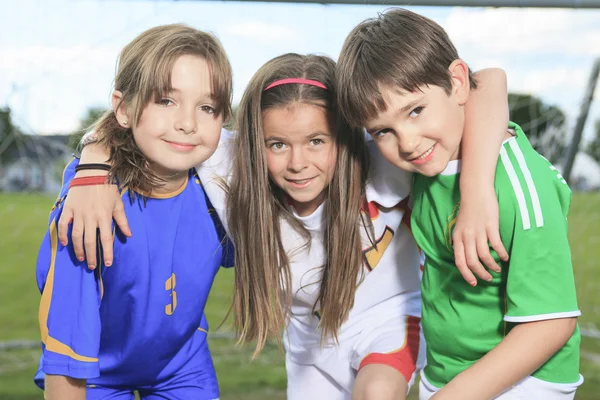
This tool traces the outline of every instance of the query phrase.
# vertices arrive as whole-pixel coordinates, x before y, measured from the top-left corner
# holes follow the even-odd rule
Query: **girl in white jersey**
[[[212,158],[198,168],[206,191],[219,214],[228,221],[228,230],[236,245],[235,322],[242,341],[257,340],[259,352],[268,337],[280,337],[284,328],[283,343],[287,351],[288,399],[393,399],[404,398],[419,365],[420,341],[419,254],[407,225],[406,199],[411,177],[395,169],[382,158],[373,145],[364,143],[361,135],[353,135],[347,123],[340,118],[336,105],[335,63],[327,57],[286,54],[265,64],[251,80],[238,109],[238,136],[224,131],[219,148]]]

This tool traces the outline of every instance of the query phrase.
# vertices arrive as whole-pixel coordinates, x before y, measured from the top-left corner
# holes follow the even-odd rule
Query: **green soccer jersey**
[[[565,181],[551,164],[534,150],[519,126],[512,123],[508,126],[516,135],[505,141],[501,149],[495,176],[495,185],[499,206],[501,239],[510,256],[509,263],[502,263],[496,253],[491,252],[503,270],[500,274],[492,273],[494,279],[490,282],[479,281],[474,288],[465,282],[455,265],[452,243],[452,234],[460,204],[459,183],[460,161],[452,161],[441,175],[431,177],[415,174],[412,193],[414,204],[411,221],[414,237],[426,256],[422,284],[423,314],[422,324],[427,346],[427,364],[424,371],[427,381],[440,388],[477,361],[497,345],[515,324],[527,322],[581,315],[577,305],[570,250],[567,237],[567,213],[570,205],[571,191]],[[532,375],[537,378],[552,383],[573,383],[579,381],[579,353],[580,335],[578,327],[566,345]]]

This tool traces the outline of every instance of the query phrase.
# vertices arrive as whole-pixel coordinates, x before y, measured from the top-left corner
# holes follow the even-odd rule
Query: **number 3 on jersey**
[[[177,294],[175,290],[176,284],[176,277],[173,272],[171,276],[165,283],[165,291],[171,291],[170,298],[171,296],[171,304],[165,305],[165,313],[168,315],[172,315],[175,310],[177,306]]]

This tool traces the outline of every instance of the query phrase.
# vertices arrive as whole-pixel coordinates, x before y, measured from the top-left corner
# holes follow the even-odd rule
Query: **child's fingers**
[[[475,241],[474,238],[470,240],[465,240],[464,247],[467,266],[473,273],[481,279],[488,281],[492,281],[492,276],[488,273],[480,262]]]
[[[123,201],[119,199],[113,211],[113,217],[120,230],[128,237],[131,237],[132,235],[124,209]]]
[[[68,233],[69,225],[73,218],[73,213],[71,209],[65,207],[62,213],[57,225],[58,231],[58,238],[62,246],[67,246],[68,242]]]
[[[508,261],[509,257],[508,253],[503,244],[500,237],[498,229],[491,229],[488,233],[488,239],[491,246],[496,252],[500,258],[504,262]]]
[[[453,244],[454,249],[455,261],[457,268],[461,274],[464,280],[472,286],[476,286],[477,282],[476,278],[471,271],[467,266],[462,240],[458,237]]]
[[[497,273],[499,273],[501,270],[500,266],[497,264],[490,252],[490,248],[489,247],[487,238],[484,236],[479,238],[477,242],[477,253],[479,258],[487,268]]]
[[[85,252],[89,269],[95,269],[97,265],[97,230],[98,226],[96,221],[92,219],[86,219],[84,226],[84,240]]]
[[[107,266],[111,266],[113,262],[113,250],[114,240],[111,221],[110,216],[106,218],[102,218],[98,221],[100,241],[102,246],[103,256],[103,263]]]
[[[73,246],[74,251],[76,258],[80,261],[84,261],[85,254],[83,244],[83,234],[84,230],[83,225],[83,220],[74,215],[73,218],[73,227],[71,235],[71,239]]]

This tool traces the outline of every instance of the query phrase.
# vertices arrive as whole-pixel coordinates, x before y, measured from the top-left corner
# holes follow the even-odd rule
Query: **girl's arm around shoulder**
[[[45,382],[45,400],[86,400],[86,380],[74,379],[69,377],[58,375],[46,375]]]
[[[576,318],[560,318],[517,324],[497,346],[472,366],[457,376],[436,394],[431,399],[438,400],[470,400],[491,399],[497,396],[537,370],[567,343],[575,330],[577,323]]]
[[[217,213],[226,232],[227,230],[227,215],[226,210],[227,194],[232,176],[233,161],[235,157],[236,144],[235,137],[236,133],[222,128],[219,144],[215,152],[205,161],[201,164],[195,167],[203,186],[205,192]]]
[[[453,237],[455,260],[457,267],[467,282],[474,286],[477,281],[471,270],[480,278],[488,281],[493,278],[483,267],[480,260],[491,270],[499,272],[500,268],[490,254],[489,243],[502,260],[508,260],[508,255],[499,236],[499,215],[494,183],[495,172],[500,148],[508,127],[508,109],[506,75],[502,69],[485,69],[474,74],[478,87],[471,90],[465,108],[465,124],[462,145],[462,167],[460,183],[461,205]]]
[[[128,225],[123,203],[117,185],[105,185],[77,186],[70,189],[64,204],[62,216],[58,222],[58,237],[65,247],[69,242],[67,233],[71,223],[73,227],[71,239],[76,257],[81,261],[86,257],[89,268],[93,269],[97,267],[96,251],[97,239],[95,231],[99,230],[100,241],[102,245],[104,263],[109,267],[113,262],[113,229],[112,225],[113,219],[126,236],[131,236],[131,231]],[[96,143],[85,145],[81,154],[80,164],[100,163],[107,164],[109,157],[108,150],[103,146]],[[98,170],[84,170],[77,172],[76,177],[108,175],[108,171]]]

